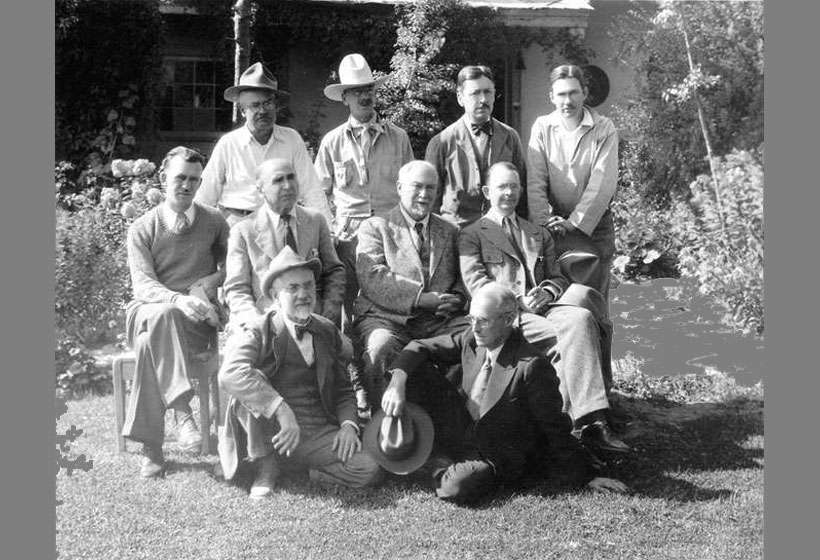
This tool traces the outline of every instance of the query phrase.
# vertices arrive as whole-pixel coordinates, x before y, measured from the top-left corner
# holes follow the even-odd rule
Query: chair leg
[[[122,433],[125,417],[126,396],[125,393],[125,382],[123,374],[123,369],[124,361],[128,358],[117,357],[113,360],[112,367],[112,381],[114,394],[115,416],[115,425],[116,431],[115,435],[117,442],[118,452],[122,453],[126,451],[126,442]]]
[[[209,394],[209,383],[207,379],[200,379],[197,385],[199,404],[200,428],[202,442],[201,445],[201,452],[204,456],[210,454],[210,417]]]

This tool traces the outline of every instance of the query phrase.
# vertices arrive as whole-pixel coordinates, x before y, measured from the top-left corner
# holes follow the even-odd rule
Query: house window
[[[222,73],[221,62],[214,59],[190,57],[165,57],[163,63],[162,92],[159,105],[159,123],[161,131],[186,132],[210,132],[225,131],[231,129],[231,119],[232,105],[222,100],[222,92],[225,86],[218,81]]]

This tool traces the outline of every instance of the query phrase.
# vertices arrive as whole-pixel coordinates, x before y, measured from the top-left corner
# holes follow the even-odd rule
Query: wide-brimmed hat
[[[271,285],[275,278],[287,271],[299,268],[306,268],[312,271],[316,277],[321,270],[321,263],[318,258],[313,258],[306,260],[300,256],[289,246],[285,246],[274,258],[271,262],[261,282],[261,290],[263,294],[268,294]]]
[[[563,275],[573,282],[584,284],[588,282],[592,277],[598,273],[600,262],[598,255],[587,251],[579,250],[570,250],[563,253],[557,260]]]
[[[406,401],[401,416],[387,416],[381,409],[376,412],[364,430],[362,440],[364,448],[380,466],[393,473],[402,475],[411,473],[423,465],[429,457],[432,450],[434,437],[434,427],[430,416],[420,406]]]
[[[374,78],[371,70],[365,58],[361,54],[356,53],[345,56],[340,63],[338,72],[340,83],[328,85],[324,89],[324,94],[330,99],[336,101],[341,101],[343,90],[372,85],[377,86],[384,82],[387,78],[386,76],[376,79]]]
[[[268,72],[261,62],[256,62],[246,69],[240,77],[238,84],[227,88],[224,92],[224,97],[226,101],[235,102],[242,91],[249,90],[264,90],[273,92],[278,97],[288,95],[288,92],[278,89],[278,82],[276,78]]]

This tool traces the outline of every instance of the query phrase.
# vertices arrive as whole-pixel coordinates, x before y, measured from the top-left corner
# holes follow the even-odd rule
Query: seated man
[[[321,303],[318,312],[335,324],[340,325],[341,308],[345,287],[345,270],[335,251],[327,221],[320,212],[296,204],[299,194],[299,181],[292,164],[285,159],[271,159],[260,164],[256,171],[256,187],[264,202],[254,213],[232,227],[229,239],[224,292],[230,310],[232,327],[252,322],[267,311],[273,301],[261,288],[261,277],[283,247],[288,246],[305,259],[318,258],[322,268],[318,291]]]
[[[460,263],[463,280],[471,294],[493,280],[509,286],[516,295],[521,313],[521,331],[527,341],[544,351],[551,350],[550,340],[557,336],[557,353],[553,352],[554,364],[561,382],[560,388],[566,410],[574,420],[576,432],[590,444],[609,451],[629,451],[628,446],[611,433],[606,412],[609,406],[602,369],[601,336],[598,321],[605,314],[593,302],[601,302],[600,293],[582,284],[571,284],[561,273],[555,257],[553,241],[546,230],[516,216],[515,211],[522,190],[517,170],[511,163],[501,162],[490,167],[487,184],[483,188],[484,196],[489,200],[490,208],[484,216],[461,232],[459,240]],[[590,309],[598,312],[598,318]]]
[[[160,476],[164,471],[162,448],[164,437],[164,417],[166,408],[173,408],[179,429],[179,442],[185,449],[194,450],[201,444],[201,439],[188,404],[193,394],[189,378],[201,364],[197,358],[215,342],[219,320],[216,306],[216,290],[224,278],[223,270],[229,227],[217,210],[193,202],[205,163],[204,155],[182,146],[170,150],[161,164],[159,176],[164,188],[165,201],[133,222],[128,231],[127,249],[134,298],[126,308],[126,325],[128,341],[135,352],[135,376],[122,435],[143,444],[142,477]]]
[[[286,465],[308,467],[311,479],[357,487],[375,484],[381,476],[380,466],[361,448],[354,397],[341,356],[341,333],[327,318],[312,313],[316,297],[315,278],[322,266],[317,259],[304,260],[289,247],[285,247],[275,257],[261,283],[261,290],[270,296],[276,306],[230,338],[218,378],[230,398],[226,411],[225,429],[220,433],[219,454],[226,480],[233,479],[240,460],[246,457],[254,461],[258,472],[249,494],[253,500],[270,496],[282,467]]]
[[[440,498],[462,503],[471,503],[494,491],[502,484],[513,484],[529,472],[545,473],[547,463],[557,470],[556,475],[578,485],[586,484],[596,490],[628,491],[621,481],[598,476],[599,462],[572,436],[569,418],[563,413],[558,379],[551,364],[542,351],[531,346],[514,326],[518,313],[516,295],[507,287],[493,282],[483,286],[474,293],[470,308],[471,329],[458,333],[411,341],[390,365],[391,380],[383,395],[382,407],[386,415],[399,416],[405,404],[405,383],[416,374],[421,363],[431,360],[446,366],[460,364],[462,373],[449,380],[461,391],[463,401],[458,422],[451,423],[450,429],[459,431],[459,442],[446,450],[450,458],[440,457],[433,474],[436,493]]]
[[[354,335],[364,347],[363,360],[366,387],[370,404],[378,407],[383,389],[383,372],[392,359],[409,340],[466,329],[469,324],[463,314],[466,298],[459,275],[457,256],[457,227],[431,212],[438,186],[438,178],[434,167],[426,161],[414,160],[404,165],[399,171],[397,185],[400,201],[385,217],[374,216],[362,223],[359,229],[356,266],[360,289],[355,305]]]

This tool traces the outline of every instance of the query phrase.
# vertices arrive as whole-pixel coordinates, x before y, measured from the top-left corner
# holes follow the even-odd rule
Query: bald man
[[[317,286],[317,312],[340,327],[341,309],[345,287],[345,270],[335,250],[327,221],[320,212],[297,204],[300,187],[293,164],[286,159],[271,159],[260,164],[256,170],[255,185],[264,202],[256,211],[231,229],[228,245],[224,291],[231,313],[230,324],[237,326],[245,324],[264,314],[273,302],[261,289],[261,278],[267,270],[271,261],[285,246],[289,246],[304,259],[318,258],[321,262],[321,270]]]
[[[358,231],[358,245],[356,253],[356,269],[360,292],[355,303],[354,335],[363,347],[364,370],[369,401],[372,406],[379,406],[384,385],[385,367],[410,340],[467,329],[468,323],[465,316],[466,293],[460,278],[457,248],[458,228],[432,212],[438,189],[438,173],[429,162],[414,160],[404,165],[399,172],[397,184],[399,203],[385,217],[375,216],[362,223]]]

